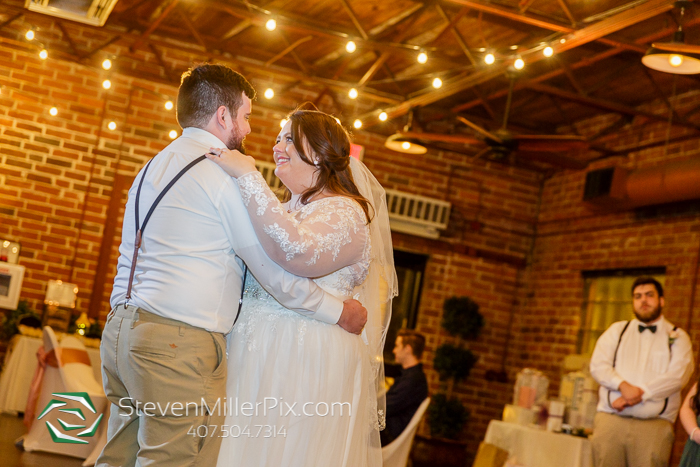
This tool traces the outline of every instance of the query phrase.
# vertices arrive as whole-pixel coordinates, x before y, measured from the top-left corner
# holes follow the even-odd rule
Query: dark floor
[[[17,448],[14,444],[17,439],[27,431],[22,422],[22,418],[7,414],[0,414],[0,464],[4,467],[80,467],[84,460],[71,457],[46,453],[35,452],[29,453],[23,451]]]

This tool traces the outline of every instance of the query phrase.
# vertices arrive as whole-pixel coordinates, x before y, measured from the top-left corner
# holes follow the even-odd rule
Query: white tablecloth
[[[36,355],[37,351],[43,344],[42,339],[20,335],[15,335],[11,341],[5,358],[5,362],[0,380],[0,412],[24,412],[33,376],[38,364]],[[101,371],[101,363],[99,349],[95,348],[86,348],[98,384],[102,382]]]
[[[591,445],[588,439],[564,434],[555,433],[516,424],[493,420],[489,424],[484,441],[494,445],[509,452],[511,456],[515,456],[519,464],[528,467],[592,467]]]

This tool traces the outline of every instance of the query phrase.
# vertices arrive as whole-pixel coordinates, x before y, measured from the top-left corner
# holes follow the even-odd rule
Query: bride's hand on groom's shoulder
[[[214,162],[218,165],[229,175],[236,178],[256,170],[255,161],[253,157],[244,155],[239,150],[231,150],[224,148],[214,148],[212,147],[206,155],[208,159]]]

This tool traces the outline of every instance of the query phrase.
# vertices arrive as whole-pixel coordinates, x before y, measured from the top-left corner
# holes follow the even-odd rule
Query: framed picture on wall
[[[0,308],[15,310],[18,305],[25,270],[24,266],[4,262],[0,262]]]

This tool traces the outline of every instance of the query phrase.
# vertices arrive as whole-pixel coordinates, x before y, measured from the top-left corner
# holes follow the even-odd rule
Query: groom
[[[232,329],[242,288],[244,262],[260,284],[286,307],[319,320],[338,325],[358,335],[366,322],[366,310],[355,299],[343,302],[320,289],[313,281],[289,274],[267,257],[255,234],[235,181],[210,161],[197,162],[173,184],[149,217],[146,213],[179,172],[213,147],[243,150],[243,142],[250,129],[251,102],[256,92],[243,76],[222,65],[203,65],[183,73],[177,101],[177,119],[184,132],[142,169],[131,188],[125,210],[119,258],[111,301],[112,308],[104,329],[101,348],[103,380],[106,394],[112,404],[108,428],[108,441],[96,465],[103,466],[128,466],[156,463],[160,466],[216,465],[224,413],[215,409],[225,405],[226,347],[224,335]]]

